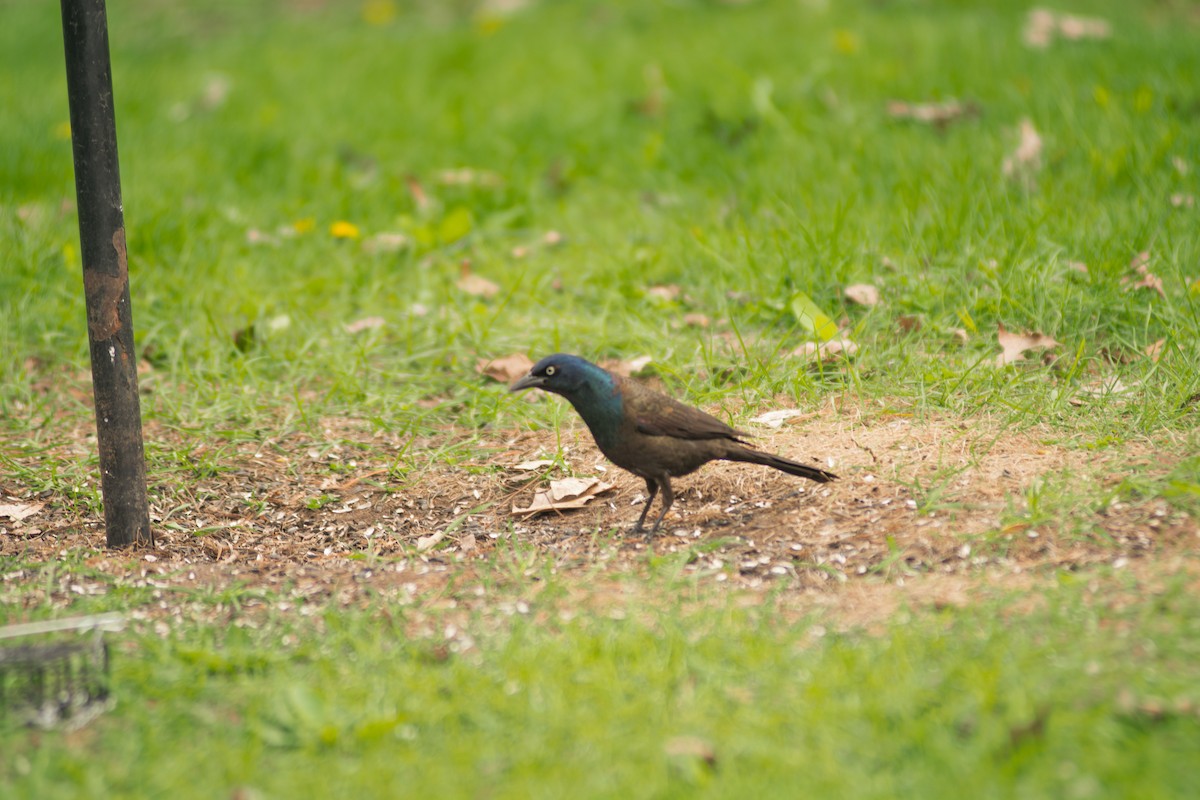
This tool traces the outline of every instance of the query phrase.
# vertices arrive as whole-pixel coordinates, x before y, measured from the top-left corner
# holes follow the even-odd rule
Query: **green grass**
[[[744,6],[715,3],[539,5],[504,18],[405,5],[389,24],[369,25],[351,8],[308,14],[265,2],[250,11],[215,2],[189,16],[139,4],[110,10],[138,344],[165,375],[148,399],[147,414],[182,426],[244,425],[283,414],[295,425],[350,405],[385,427],[435,424],[415,401],[435,396],[469,426],[512,417],[512,401],[474,378],[474,356],[565,349],[599,357],[653,353],[663,372],[703,400],[738,392],[750,403],[784,392],[806,403],[827,390],[900,399],[959,412],[1008,405],[1017,421],[1045,415],[1096,419],[1065,404],[1094,372],[1115,369],[1142,385],[1131,410],[1101,416],[1128,434],[1180,420],[1180,404],[1199,390],[1196,210],[1171,206],[1171,194],[1199,195],[1194,108],[1200,92],[1192,22],[1181,10],[1097,4],[1118,32],[1111,41],[1064,43],[1040,52],[1020,45],[1023,6],[970,3],[811,6],[764,2]],[[13,113],[1,131],[3,239],[17,266],[4,272],[0,407],[57,404],[32,392],[27,357],[79,366],[85,359],[75,215],[59,210],[73,196],[56,9],[15,4],[4,8],[8,67],[0,94]],[[846,315],[863,352],[847,370],[780,369],[780,356],[810,337],[790,309],[801,291],[835,319]],[[1062,343],[1060,371],[989,369],[996,325],[1046,332]],[[888,99],[976,101],[983,113],[942,131],[888,118]],[[1002,177],[1023,116],[1032,119],[1046,142],[1036,190]],[[363,233],[402,232],[412,245],[399,253],[376,254],[328,232],[341,219]],[[1122,290],[1132,257],[1145,249],[1166,293]],[[500,296],[484,302],[453,287],[462,260],[501,286]],[[884,304],[869,311],[842,305],[841,288],[863,280],[880,286]],[[373,314],[388,320],[382,330],[349,336],[342,325]],[[462,167],[484,178],[471,186],[442,185],[439,174]],[[729,322],[705,330],[677,327],[687,310]],[[681,284],[686,299],[661,302],[645,292],[660,282]],[[1157,365],[1136,356],[1158,339],[1168,340]],[[899,336],[899,317],[921,316],[921,332]],[[424,187],[424,207],[408,191],[410,176]],[[539,244],[548,230],[564,236],[558,248]],[[250,229],[274,238],[275,244],[248,243]],[[960,349],[950,332],[958,327],[972,335]],[[1086,262],[1087,276],[1069,270],[1068,261]],[[307,233],[282,236],[298,220]],[[739,333],[731,353],[722,332]]]
[[[476,358],[566,350],[597,358],[649,355],[667,386],[696,403],[750,410],[840,399],[905,414],[952,416],[969,428],[980,415],[1086,453],[1138,453],[1112,485],[1084,486],[1070,473],[1044,475],[1003,511],[1001,525],[1032,525],[1067,542],[1094,536],[1090,521],[1113,502],[1163,502],[1194,519],[1198,512],[1196,415],[1200,385],[1200,202],[1200,71],[1199,22],[1188,3],[1088,0],[1070,9],[1110,20],[1113,38],[1031,49],[1020,43],[1027,5],[1013,2],[542,2],[505,16],[466,2],[401,2],[381,25],[366,21],[361,3],[193,2],[185,6],[141,0],[108,4],[133,299],[153,495],[167,509],[187,503],[239,463],[237,445],[262,441],[268,454],[342,447],[385,466],[391,489],[433,465],[473,470],[517,427],[555,428],[571,418],[560,403],[527,404],[475,374]],[[291,796],[788,796],[1185,797],[1192,788],[1185,765],[1199,744],[1196,601],[1183,578],[1145,585],[1123,577],[1063,574],[1031,612],[1029,594],[998,592],[951,611],[918,607],[866,632],[823,617],[785,586],[753,608],[680,579],[674,557],[648,557],[618,621],[593,604],[571,607],[572,577],[550,575],[544,555],[513,538],[481,571],[488,603],[454,581],[435,596],[351,609],[313,602],[313,618],[276,609],[281,597],[235,586],[167,599],[197,614],[162,637],[140,624],[117,638],[116,708],[80,734],[0,731],[0,778],[14,796]],[[0,2],[0,490],[98,516],[83,300],[57,4]],[[164,600],[152,586],[116,581],[75,552],[56,565],[6,558],[0,576],[27,569],[44,588],[81,574],[104,584],[104,594],[51,609],[0,583],[0,622],[70,612],[144,609]],[[785,355],[814,336],[797,310],[807,297],[861,346],[850,361],[810,367]],[[1060,342],[1055,362],[994,367],[997,327],[1043,332]],[[888,118],[888,100],[975,102],[981,114],[940,129]],[[1043,136],[1042,166],[1031,184],[1002,175],[1023,117]],[[957,465],[911,485],[922,510],[946,510]],[[395,451],[324,426],[343,417],[409,442]],[[1131,259],[1145,250],[1164,290],[1127,290]],[[501,287],[491,299],[455,287],[464,264]],[[846,303],[843,288],[873,282],[883,301],[869,310]],[[699,738],[716,760],[667,753],[678,736]],[[372,250],[378,234],[402,234],[401,250]],[[351,335],[345,325],[373,315],[385,325]],[[1094,392],[1116,377],[1128,390],[1106,398]],[[336,222],[356,225],[358,238],[334,237]],[[648,291],[669,283],[683,289],[674,300]],[[532,615],[499,611],[521,600]]]
[[[564,584],[554,577],[536,597],[491,588],[470,611],[429,615],[411,603],[378,600],[372,615],[330,606],[307,618],[270,610],[250,629],[178,621],[167,636],[146,632],[117,634],[114,687],[120,704],[79,735],[7,736],[1,773],[12,797],[137,796],[223,797],[239,789],[262,797],[413,794],[460,797],[852,796],[1186,797],[1192,782],[1185,764],[1200,734],[1197,658],[1200,610],[1193,591],[1179,580],[1153,589],[1118,575],[1083,579],[1065,573],[1031,610],[1028,599],[991,591],[963,610],[903,609],[874,633],[839,629],[817,616],[802,621],[773,603],[748,609],[677,586],[679,599],[661,604],[635,592],[607,614],[585,613],[563,599]],[[511,613],[525,595],[529,612]]]

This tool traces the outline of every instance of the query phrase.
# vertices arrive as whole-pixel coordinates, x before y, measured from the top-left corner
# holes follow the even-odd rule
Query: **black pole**
[[[150,525],[132,320],[105,4],[104,0],[61,0],[81,248],[107,542],[109,547],[154,543]]]

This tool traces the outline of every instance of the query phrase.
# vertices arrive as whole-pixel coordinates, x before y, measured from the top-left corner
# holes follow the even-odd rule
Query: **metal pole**
[[[126,238],[123,218],[105,0],[61,0],[78,212],[103,499],[108,547],[153,544],[149,515],[128,274]]]

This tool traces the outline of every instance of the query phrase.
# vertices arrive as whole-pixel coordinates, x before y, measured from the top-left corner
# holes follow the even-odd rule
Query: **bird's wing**
[[[633,416],[638,431],[647,435],[696,440],[725,438],[737,440],[748,435],[731,427],[720,420],[700,410],[681,403],[671,398],[638,386],[638,390],[626,391],[626,409]]]

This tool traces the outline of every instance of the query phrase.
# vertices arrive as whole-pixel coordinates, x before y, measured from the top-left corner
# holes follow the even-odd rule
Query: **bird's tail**
[[[727,460],[765,465],[789,474],[810,479],[814,481],[823,483],[838,479],[837,475],[810,465],[803,464],[780,456],[744,447],[734,447],[723,457]]]

